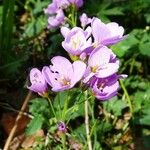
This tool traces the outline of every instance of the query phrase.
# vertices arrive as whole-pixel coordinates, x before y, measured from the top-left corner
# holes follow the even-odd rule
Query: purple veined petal
[[[80,54],[80,58],[83,62],[86,58],[87,56],[88,55],[84,52]]]
[[[88,83],[88,82],[96,73],[91,72],[91,67],[88,66],[84,74],[83,83]]]
[[[68,77],[72,76],[73,72],[72,64],[71,64],[69,60],[64,57],[60,56],[55,56],[57,57],[53,57],[51,60],[51,61],[53,65],[51,66],[50,67],[51,70],[55,72],[56,71],[59,73],[61,73],[61,75],[65,75],[63,76]]]
[[[69,54],[74,55],[80,55],[82,51],[82,49],[75,49],[72,47],[73,46],[69,44],[71,43],[65,43],[63,40],[62,45],[62,46]]]
[[[47,91],[47,85],[43,75],[42,75],[41,71],[36,68],[32,68],[34,69],[31,69],[30,74],[30,78],[31,86],[27,86],[27,88],[31,90],[40,94],[41,95]]]
[[[111,52],[110,54],[110,49],[109,49],[106,47],[97,47],[97,48],[93,50],[93,51],[90,55],[88,62],[88,65],[92,67],[96,67],[97,65],[97,67],[101,65],[109,63]]]
[[[46,81],[51,87],[56,86],[60,86],[60,84],[56,79],[58,75],[56,73],[52,73],[49,67],[47,66],[45,66],[44,68],[43,66],[42,73]]]
[[[109,63],[105,65],[102,65],[100,69],[96,75],[96,77],[103,78],[105,78],[110,76],[114,74],[118,71],[119,67],[119,65],[115,63]]]
[[[115,96],[116,94],[117,96],[117,92],[119,88],[119,82],[118,81],[113,84],[114,85],[109,86],[105,86],[102,91],[100,90],[95,86],[93,90],[95,93],[96,98],[98,98],[100,100],[107,100]]]
[[[84,83],[88,83],[88,82],[96,73],[91,72],[86,76],[84,77],[83,82]]]
[[[70,30],[70,31],[65,38],[65,39],[62,43],[63,48],[70,54],[73,55],[79,55],[83,52],[84,52],[85,49],[91,46],[91,39],[87,40],[86,36],[85,35],[85,31],[82,29],[78,27],[74,27],[74,28]]]
[[[52,16],[48,18],[48,26],[49,30],[51,28],[57,27],[59,25],[59,21],[53,16]]]
[[[124,30],[124,28],[123,27],[118,25],[117,23],[113,22],[106,24],[105,24],[98,19],[99,18],[94,18],[91,25],[92,29],[92,33],[96,44],[97,43],[103,45],[111,45],[116,43],[120,41],[125,39],[126,37],[127,36],[123,36]]]
[[[102,44],[107,46],[108,45],[112,45],[117,43],[127,38],[129,36],[127,35],[124,36],[119,38],[120,37],[115,37],[108,39],[107,39],[103,41],[102,40]]]
[[[75,4],[77,8],[81,7],[83,4],[83,0],[70,0],[68,1],[72,4]]]
[[[47,8],[45,10],[44,8],[44,13],[47,14],[51,14],[49,15],[56,13],[58,9],[57,4],[53,2],[54,3],[49,4]]]
[[[92,19],[90,17],[89,19],[86,13],[83,13],[80,17],[81,26],[84,28],[85,26],[91,23]]]
[[[42,73],[47,83],[51,86],[52,86],[51,79],[50,81],[51,77],[51,72],[49,67],[48,66],[44,66],[42,70]]]
[[[33,83],[34,83],[35,79],[37,79],[41,81],[39,82],[45,83],[45,81],[42,75],[41,71],[36,68],[32,68],[30,72],[30,82]]]
[[[113,37],[117,36],[122,37],[124,33],[124,28],[123,27],[118,25],[117,23],[113,22],[106,24],[106,27],[110,30],[111,34],[111,37]],[[113,30],[112,31],[112,29],[113,29]]]
[[[65,85],[67,86],[56,86],[52,87],[52,89],[51,90],[55,92],[58,92],[70,89],[71,88],[70,85]]]
[[[83,76],[85,72],[86,68],[86,64],[84,62],[80,61],[76,61],[72,64],[73,66],[73,73],[74,71],[73,76],[71,82],[71,86],[74,86],[80,79],[81,81],[81,79]]]
[[[56,0],[57,2],[58,7],[62,9],[66,9],[70,4],[71,3],[67,0]]]
[[[69,28],[65,27],[61,27],[61,33],[65,39],[65,37],[66,37],[70,30]]]
[[[106,27],[106,25],[102,22],[101,21],[101,20],[97,18],[93,18],[91,25],[92,28],[92,32],[94,39],[95,42],[102,43],[100,42],[104,40],[108,38],[106,37],[109,37],[111,33],[110,32]]]
[[[57,27],[63,23],[64,22],[64,18],[65,18],[64,14],[62,10],[58,10],[56,14],[57,15],[50,16],[48,19],[48,27],[49,29]]]
[[[86,38],[90,38],[88,37],[90,36],[92,32],[92,28],[89,26],[85,29],[84,33]]]
[[[56,19],[61,22],[63,22],[65,17],[63,10],[62,11],[61,9],[57,11]]]

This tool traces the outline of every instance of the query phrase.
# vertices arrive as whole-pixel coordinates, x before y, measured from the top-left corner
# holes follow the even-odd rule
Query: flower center
[[[80,45],[81,41],[80,37],[76,36],[75,36],[71,38],[71,42],[74,49],[77,49],[78,45]]]
[[[67,79],[63,77],[61,78],[60,79],[60,83],[64,86],[70,85],[71,84],[69,79]]]
[[[95,67],[91,67],[91,71],[94,73],[96,73],[98,68],[100,67],[97,66],[93,66]]]

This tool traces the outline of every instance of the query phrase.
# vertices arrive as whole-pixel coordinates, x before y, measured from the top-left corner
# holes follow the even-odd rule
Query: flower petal
[[[115,63],[109,63],[105,65],[104,64],[96,75],[96,77],[103,78],[109,77],[110,76],[114,74],[118,71],[119,67],[119,65]]]
[[[73,76],[71,82],[71,86],[74,86],[80,79],[81,81],[81,79],[83,76],[85,72],[86,68],[86,64],[84,62],[80,61],[75,61],[73,64],[73,72],[74,70]]]

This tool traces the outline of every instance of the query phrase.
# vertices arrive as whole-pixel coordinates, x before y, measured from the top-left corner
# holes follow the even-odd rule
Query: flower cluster
[[[115,44],[127,37],[123,35],[124,33],[124,28],[113,22],[105,24],[100,19],[96,18],[89,18],[84,12],[80,17],[81,27],[75,27],[71,28],[67,27],[61,27],[61,33],[64,37],[64,41],[62,42],[62,46],[68,53],[70,57],[73,62],[62,56],[57,56],[51,59],[51,65],[43,67],[41,73],[37,68],[33,68],[30,73],[30,77],[31,85],[29,89],[39,93],[41,95],[47,91],[48,87],[47,85],[52,86],[51,90],[55,92],[67,90],[73,88],[79,80],[83,84],[90,88],[93,94],[97,99],[101,100],[105,100],[109,99],[117,94],[119,88],[119,84],[118,79],[128,77],[125,75],[119,75],[117,74],[119,67],[119,61],[116,56],[113,52],[108,46]],[[53,0],[52,4],[49,5],[47,9],[45,9],[45,13],[52,15],[55,14],[55,16],[51,16],[48,20],[49,20],[49,27],[54,27],[60,24],[60,20],[64,20],[60,17],[64,16],[63,10],[70,6],[69,5],[73,4],[77,7],[82,6],[83,2],[82,0],[60,0],[58,3],[58,0]],[[62,13],[61,15],[58,13]]]
[[[59,26],[65,22],[65,15],[64,10],[71,6],[78,8],[82,6],[83,4],[83,0],[53,0],[51,4],[50,3],[46,9],[44,9],[45,15],[46,13],[49,17],[48,20],[48,28],[51,29]]]

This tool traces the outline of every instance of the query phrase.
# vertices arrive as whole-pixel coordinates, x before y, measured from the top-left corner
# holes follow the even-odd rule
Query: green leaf
[[[150,42],[148,42],[146,43],[140,44],[139,47],[140,53],[142,54],[150,57]]]
[[[122,109],[126,108],[127,106],[127,104],[123,101],[116,98],[118,97],[115,97],[110,100],[103,103],[104,107],[106,110],[107,111],[111,113],[111,112],[116,116],[120,116],[122,113]]]
[[[103,14],[108,15],[112,15],[110,16],[115,15],[124,15],[123,11],[122,13],[122,8],[120,7],[115,7],[113,8],[107,9],[103,11]]]
[[[150,115],[146,115],[144,116],[140,119],[139,120],[139,124],[143,125],[147,125],[150,126]]]
[[[26,134],[28,135],[32,135],[33,134],[40,129],[41,129],[44,121],[44,118],[40,115],[38,115],[34,117],[28,125],[26,130]]]
[[[128,37],[127,38],[127,39],[123,40],[125,41],[122,41],[115,45],[111,46],[111,48],[115,54],[119,57],[123,57],[131,47],[132,47],[138,43],[139,43],[139,40],[132,34],[134,33],[130,33]]]
[[[43,98],[34,98],[36,99],[32,99],[30,102],[29,107],[29,111],[32,115],[36,116],[40,114],[46,117],[48,117],[50,113],[50,110],[49,105],[47,100]]]

